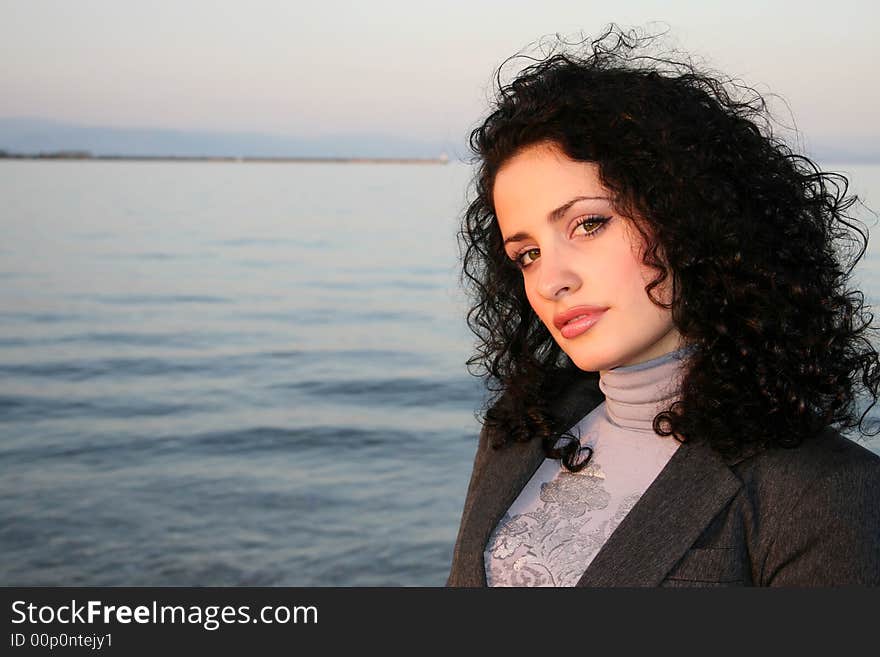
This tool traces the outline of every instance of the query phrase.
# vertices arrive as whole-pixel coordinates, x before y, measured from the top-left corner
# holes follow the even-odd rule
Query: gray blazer
[[[598,552],[576,586],[797,586],[880,585],[880,457],[830,428],[817,438],[806,440],[796,448],[752,449],[733,459],[724,459],[703,441],[685,442],[678,450]],[[456,541],[447,586],[468,587],[486,586],[484,552],[491,532],[545,458],[539,440],[513,444],[496,451],[491,449],[489,431],[482,429]],[[569,389],[551,410],[566,430],[605,399],[594,378],[584,378]]]

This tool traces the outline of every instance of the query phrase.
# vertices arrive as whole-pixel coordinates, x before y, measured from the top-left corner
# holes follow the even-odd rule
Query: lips
[[[588,305],[579,305],[571,308],[554,316],[554,324],[559,331],[567,324],[578,318],[596,319],[608,308]]]

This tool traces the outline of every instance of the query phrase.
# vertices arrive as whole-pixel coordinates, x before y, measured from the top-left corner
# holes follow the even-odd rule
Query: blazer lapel
[[[463,557],[460,567],[462,582],[468,586],[487,586],[485,571],[484,551],[492,530],[543,461],[545,457],[540,441],[532,440],[526,443],[516,443],[496,452],[486,465],[481,477],[470,499],[471,503],[463,523],[469,530],[463,535],[460,552]]]
[[[461,581],[473,586],[486,586],[484,553],[490,534],[504,514],[546,458],[540,440],[531,440],[524,443],[515,443],[493,453],[484,466],[473,494],[469,496],[469,503],[461,523],[469,528],[462,537],[461,555],[466,555],[459,566]],[[604,400],[604,396],[598,388],[598,373],[580,373],[551,404],[550,412],[557,427],[567,430]]]
[[[709,523],[737,492],[742,485],[722,458],[704,441],[694,443],[686,442],[677,449],[670,460],[595,556],[576,586],[657,586],[691,546]]]

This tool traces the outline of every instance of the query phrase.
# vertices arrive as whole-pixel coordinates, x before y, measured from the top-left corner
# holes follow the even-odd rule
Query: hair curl
[[[810,158],[793,152],[773,131],[765,100],[753,89],[698,69],[691,61],[650,55],[656,36],[624,31],[612,24],[598,39],[580,42],[585,52],[553,52],[523,69],[505,86],[496,72],[497,91],[490,115],[469,135],[476,171],[472,184],[476,194],[465,211],[458,237],[463,266],[462,281],[474,301],[466,320],[478,338],[475,354],[466,361],[470,372],[476,364],[495,396],[485,404],[483,423],[496,429],[495,449],[514,441],[541,440],[547,457],[560,458],[568,470],[580,469],[578,442],[554,423],[547,404],[576,377],[584,375],[562,351],[527,302],[521,273],[506,258],[491,196],[496,173],[503,164],[527,146],[552,142],[573,160],[598,163],[601,182],[609,189],[620,214],[643,219],[634,223],[648,244],[643,261],[659,273],[645,288],[654,303],[672,311],[673,322],[692,351],[684,372],[679,400],[654,418],[654,432],[681,440],[705,439],[724,456],[738,455],[745,446],[791,446],[835,423],[840,429],[858,426],[876,402],[880,365],[878,355],[866,335],[874,316],[865,309],[863,293],[846,288],[851,272],[866,250],[867,236],[847,213],[857,198],[847,194],[848,181],[844,175],[822,171]],[[667,270],[673,274],[673,300],[663,305],[650,292],[667,278]],[[856,396],[859,381],[873,400],[857,421]],[[841,261],[843,243],[862,243],[849,267]]]

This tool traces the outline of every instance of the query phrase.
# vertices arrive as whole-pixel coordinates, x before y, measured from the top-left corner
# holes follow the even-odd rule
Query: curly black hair
[[[873,318],[860,291],[848,289],[849,275],[867,248],[867,234],[848,213],[857,198],[849,194],[846,176],[821,170],[810,158],[794,152],[775,132],[765,99],[750,87],[699,68],[687,57],[651,55],[659,37],[611,25],[600,37],[573,45],[560,40],[547,56],[523,68],[509,84],[500,83],[502,64],[495,74],[497,92],[490,114],[470,133],[475,195],[464,213],[458,237],[463,267],[462,282],[473,300],[466,321],[479,340],[467,363],[470,373],[485,378],[491,396],[483,409],[483,424],[495,428],[493,447],[540,438],[546,455],[573,471],[584,466],[577,441],[553,420],[548,403],[576,377],[587,376],[562,351],[527,301],[521,273],[505,255],[492,197],[495,176],[504,163],[527,147],[549,142],[575,161],[597,163],[601,182],[612,194],[617,212],[645,220],[634,223],[647,244],[643,261],[659,273],[644,289],[654,303],[668,309],[683,340],[691,349],[678,400],[654,418],[654,433],[682,441],[706,440],[725,457],[739,455],[744,447],[795,446],[834,423],[840,429],[858,426],[876,402],[880,365],[869,335]],[[665,305],[650,294],[665,279],[668,271],[673,275],[673,299]],[[858,420],[856,396],[860,384],[871,394],[871,403]],[[845,244],[862,245],[846,267],[843,261]]]

